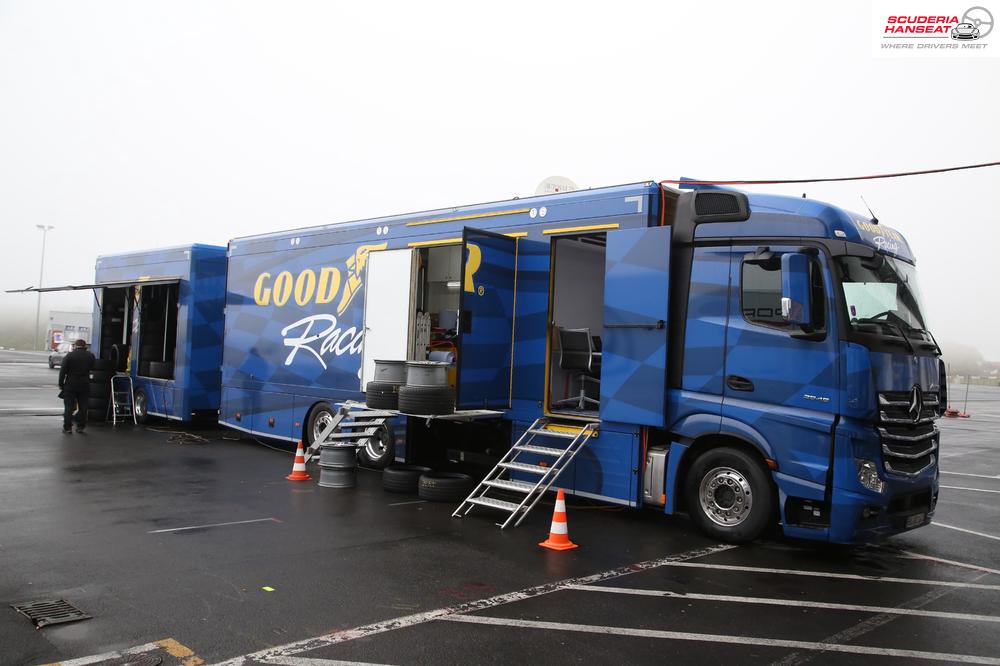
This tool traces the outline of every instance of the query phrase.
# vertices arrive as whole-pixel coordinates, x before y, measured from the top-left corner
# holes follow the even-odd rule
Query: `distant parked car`
[[[958,40],[972,40],[980,38],[980,30],[970,23],[960,23],[951,30],[951,38]]]
[[[60,366],[65,355],[72,351],[73,347],[72,343],[68,342],[64,342],[59,344],[57,348],[51,352],[48,358],[48,361],[50,369]]]

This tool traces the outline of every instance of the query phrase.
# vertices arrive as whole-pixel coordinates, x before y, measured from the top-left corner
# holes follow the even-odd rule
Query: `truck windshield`
[[[918,283],[914,266],[901,260],[881,255],[871,258],[844,256],[836,258],[850,322],[855,329],[884,323],[907,332],[923,332],[926,328]]]

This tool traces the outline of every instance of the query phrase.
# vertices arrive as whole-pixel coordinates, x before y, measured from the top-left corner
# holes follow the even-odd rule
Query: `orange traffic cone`
[[[302,441],[298,441],[297,447],[292,471],[290,475],[286,476],[286,479],[292,481],[306,481],[312,479],[306,469]]]
[[[569,540],[568,533],[568,526],[566,512],[565,496],[563,490],[559,488],[558,492],[549,534],[548,539],[538,544],[542,547],[553,550],[559,551],[573,549],[579,546]]]

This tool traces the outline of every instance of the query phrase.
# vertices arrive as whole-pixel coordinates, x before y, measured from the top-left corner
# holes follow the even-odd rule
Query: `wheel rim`
[[[333,421],[333,415],[329,411],[323,410],[316,418],[313,425],[311,443],[316,443],[319,439],[323,432]]]
[[[732,468],[726,467],[719,467],[711,470],[703,477],[699,489],[699,498],[702,511],[711,520],[718,525],[726,527],[733,527],[742,523],[749,517],[753,502],[752,489],[749,481],[743,474]]]
[[[146,414],[146,399],[144,393],[138,393],[135,397],[135,411],[138,418],[144,418]]]
[[[387,439],[384,430],[380,430],[367,440],[365,446],[365,450],[367,454],[372,460],[376,460],[382,457],[385,453],[388,447]]]

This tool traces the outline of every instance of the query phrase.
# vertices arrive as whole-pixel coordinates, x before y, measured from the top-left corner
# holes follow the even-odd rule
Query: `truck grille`
[[[939,432],[934,423],[938,417],[939,396],[935,393],[922,394],[923,407],[918,414],[913,412],[913,394],[908,392],[881,392],[878,397],[879,407],[878,431],[882,448],[884,469],[887,473],[902,476],[916,476],[936,463],[939,441]]]

